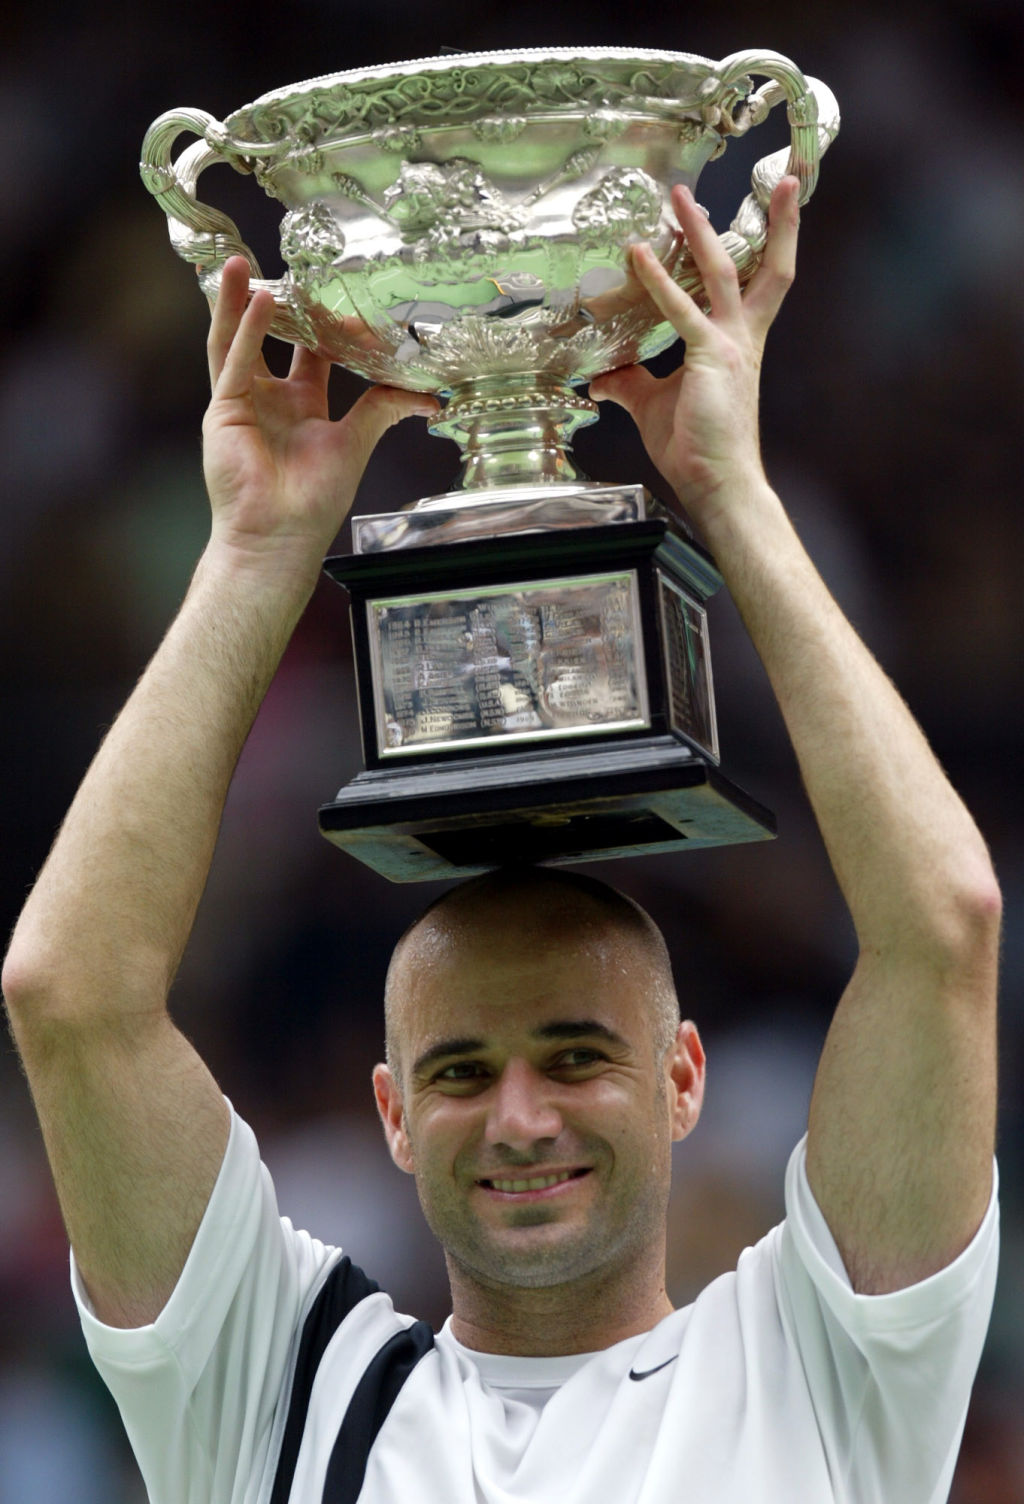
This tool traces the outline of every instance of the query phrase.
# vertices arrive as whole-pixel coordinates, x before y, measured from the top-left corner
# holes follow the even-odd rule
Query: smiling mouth
[[[587,1167],[553,1173],[548,1175],[514,1179],[510,1178],[482,1178],[477,1182],[482,1188],[506,1194],[515,1194],[542,1191],[567,1182],[578,1179],[589,1173]]]

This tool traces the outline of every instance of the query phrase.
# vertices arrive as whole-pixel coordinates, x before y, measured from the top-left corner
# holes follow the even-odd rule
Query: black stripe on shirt
[[[329,1343],[343,1320],[360,1301],[379,1291],[379,1287],[344,1255],[333,1267],[314,1301],[304,1322],[290,1393],[288,1415],[283,1435],[274,1484],[269,1504],[287,1504],[306,1421],[311,1391],[320,1362]]]
[[[396,1334],[385,1343],[368,1366],[354,1392],[339,1430],[327,1468],[322,1504],[355,1504],[362,1489],[370,1451],[402,1387],[416,1365],[434,1346],[434,1333],[425,1321],[417,1321],[409,1328]]]

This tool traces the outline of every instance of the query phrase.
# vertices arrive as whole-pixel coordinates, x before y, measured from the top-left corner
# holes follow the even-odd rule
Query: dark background
[[[5,144],[0,229],[5,349],[0,376],[0,791],[0,925],[10,926],[89,758],[179,602],[207,528],[197,435],[206,397],[205,307],[136,171],[146,126],[168,107],[195,104],[221,117],[267,91],[325,72],[454,49],[599,44],[687,50],[713,58],[761,45],[785,53],[836,91],[844,121],[804,220],[799,281],[773,333],[765,369],[765,461],[831,587],[904,692],[992,845],[1006,896],[1001,1144],[1005,1241],[1000,1289],[954,1492],[957,1504],[1009,1504],[1023,1499],[1024,1131],[1018,1086],[1022,1035],[1022,831],[1019,697],[1022,336],[1024,18],[1018,0],[757,7],[743,0],[715,9],[521,3],[511,10],[320,0],[165,10],[49,2],[7,12],[0,51],[0,119]],[[263,1142],[286,1213],[348,1249],[418,1314],[444,1319],[444,1272],[419,1221],[410,1184],[390,1167],[371,1112],[368,1072],[381,1050],[380,990],[391,944],[438,887],[392,887],[321,841],[314,811],[360,768],[344,595],[324,580],[293,642],[241,762],[201,918],[174,993],[175,1011]],[[681,1152],[669,1255],[673,1296],[683,1301],[779,1217],[784,1160],[802,1128],[816,1053],[853,958],[852,938],[763,675],[725,598],[710,617],[725,771],[779,814],[781,838],[772,845],[606,865],[595,870],[643,902],[667,931],[685,1009],[700,1022],[710,1054],[707,1119]],[[25,1085],[7,1044],[0,1056],[0,1504],[135,1504],[143,1497],[111,1404],[86,1360],[67,1286],[66,1249]],[[361,489],[358,510],[384,511],[450,484],[455,449],[411,423],[387,436]],[[577,444],[585,467],[599,479],[656,481],[626,420],[611,409]],[[781,144],[786,128],[773,120],[708,169],[699,193],[724,229],[757,157]],[[203,181],[207,196],[234,214],[274,275],[274,210],[252,182],[216,168]],[[336,373],[339,412],[360,383]]]

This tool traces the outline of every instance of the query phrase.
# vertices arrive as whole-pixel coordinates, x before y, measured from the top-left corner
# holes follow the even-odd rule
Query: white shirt
[[[916,1286],[883,1296],[855,1295],[806,1179],[803,1143],[793,1153],[786,1175],[786,1220],[740,1257],[738,1266],[651,1330],[592,1355],[524,1359],[477,1353],[459,1344],[446,1325],[411,1369],[369,1451],[358,1504],[755,1504],[941,1504],[946,1499],[994,1292],[998,1245],[996,1192],[976,1239],[952,1265]],[[73,1263],[73,1284],[90,1353],[119,1406],[154,1504],[270,1504],[303,1324],[319,1293],[340,1282],[342,1256],[279,1218],[273,1188],[250,1129],[234,1115],[224,1164],[178,1286],[155,1323],[135,1330],[113,1329],[96,1320]],[[413,1331],[413,1319],[396,1313],[384,1292],[359,1298],[331,1335],[314,1377],[287,1504],[320,1504],[340,1427],[365,1371],[385,1343]]]

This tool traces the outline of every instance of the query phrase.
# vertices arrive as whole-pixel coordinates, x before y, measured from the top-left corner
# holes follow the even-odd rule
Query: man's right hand
[[[233,257],[226,263],[209,333],[208,351],[212,396],[204,421],[204,470],[213,510],[213,545],[226,547],[243,560],[262,561],[269,555],[311,577],[351,507],[359,481],[375,445],[386,429],[410,414],[435,415],[439,406],[433,397],[388,387],[373,387],[338,421],[329,418],[327,390],[331,361],[297,346],[287,378],[272,376],[261,351],[276,310],[271,294],[261,289],[248,301],[249,267],[242,257]]]

